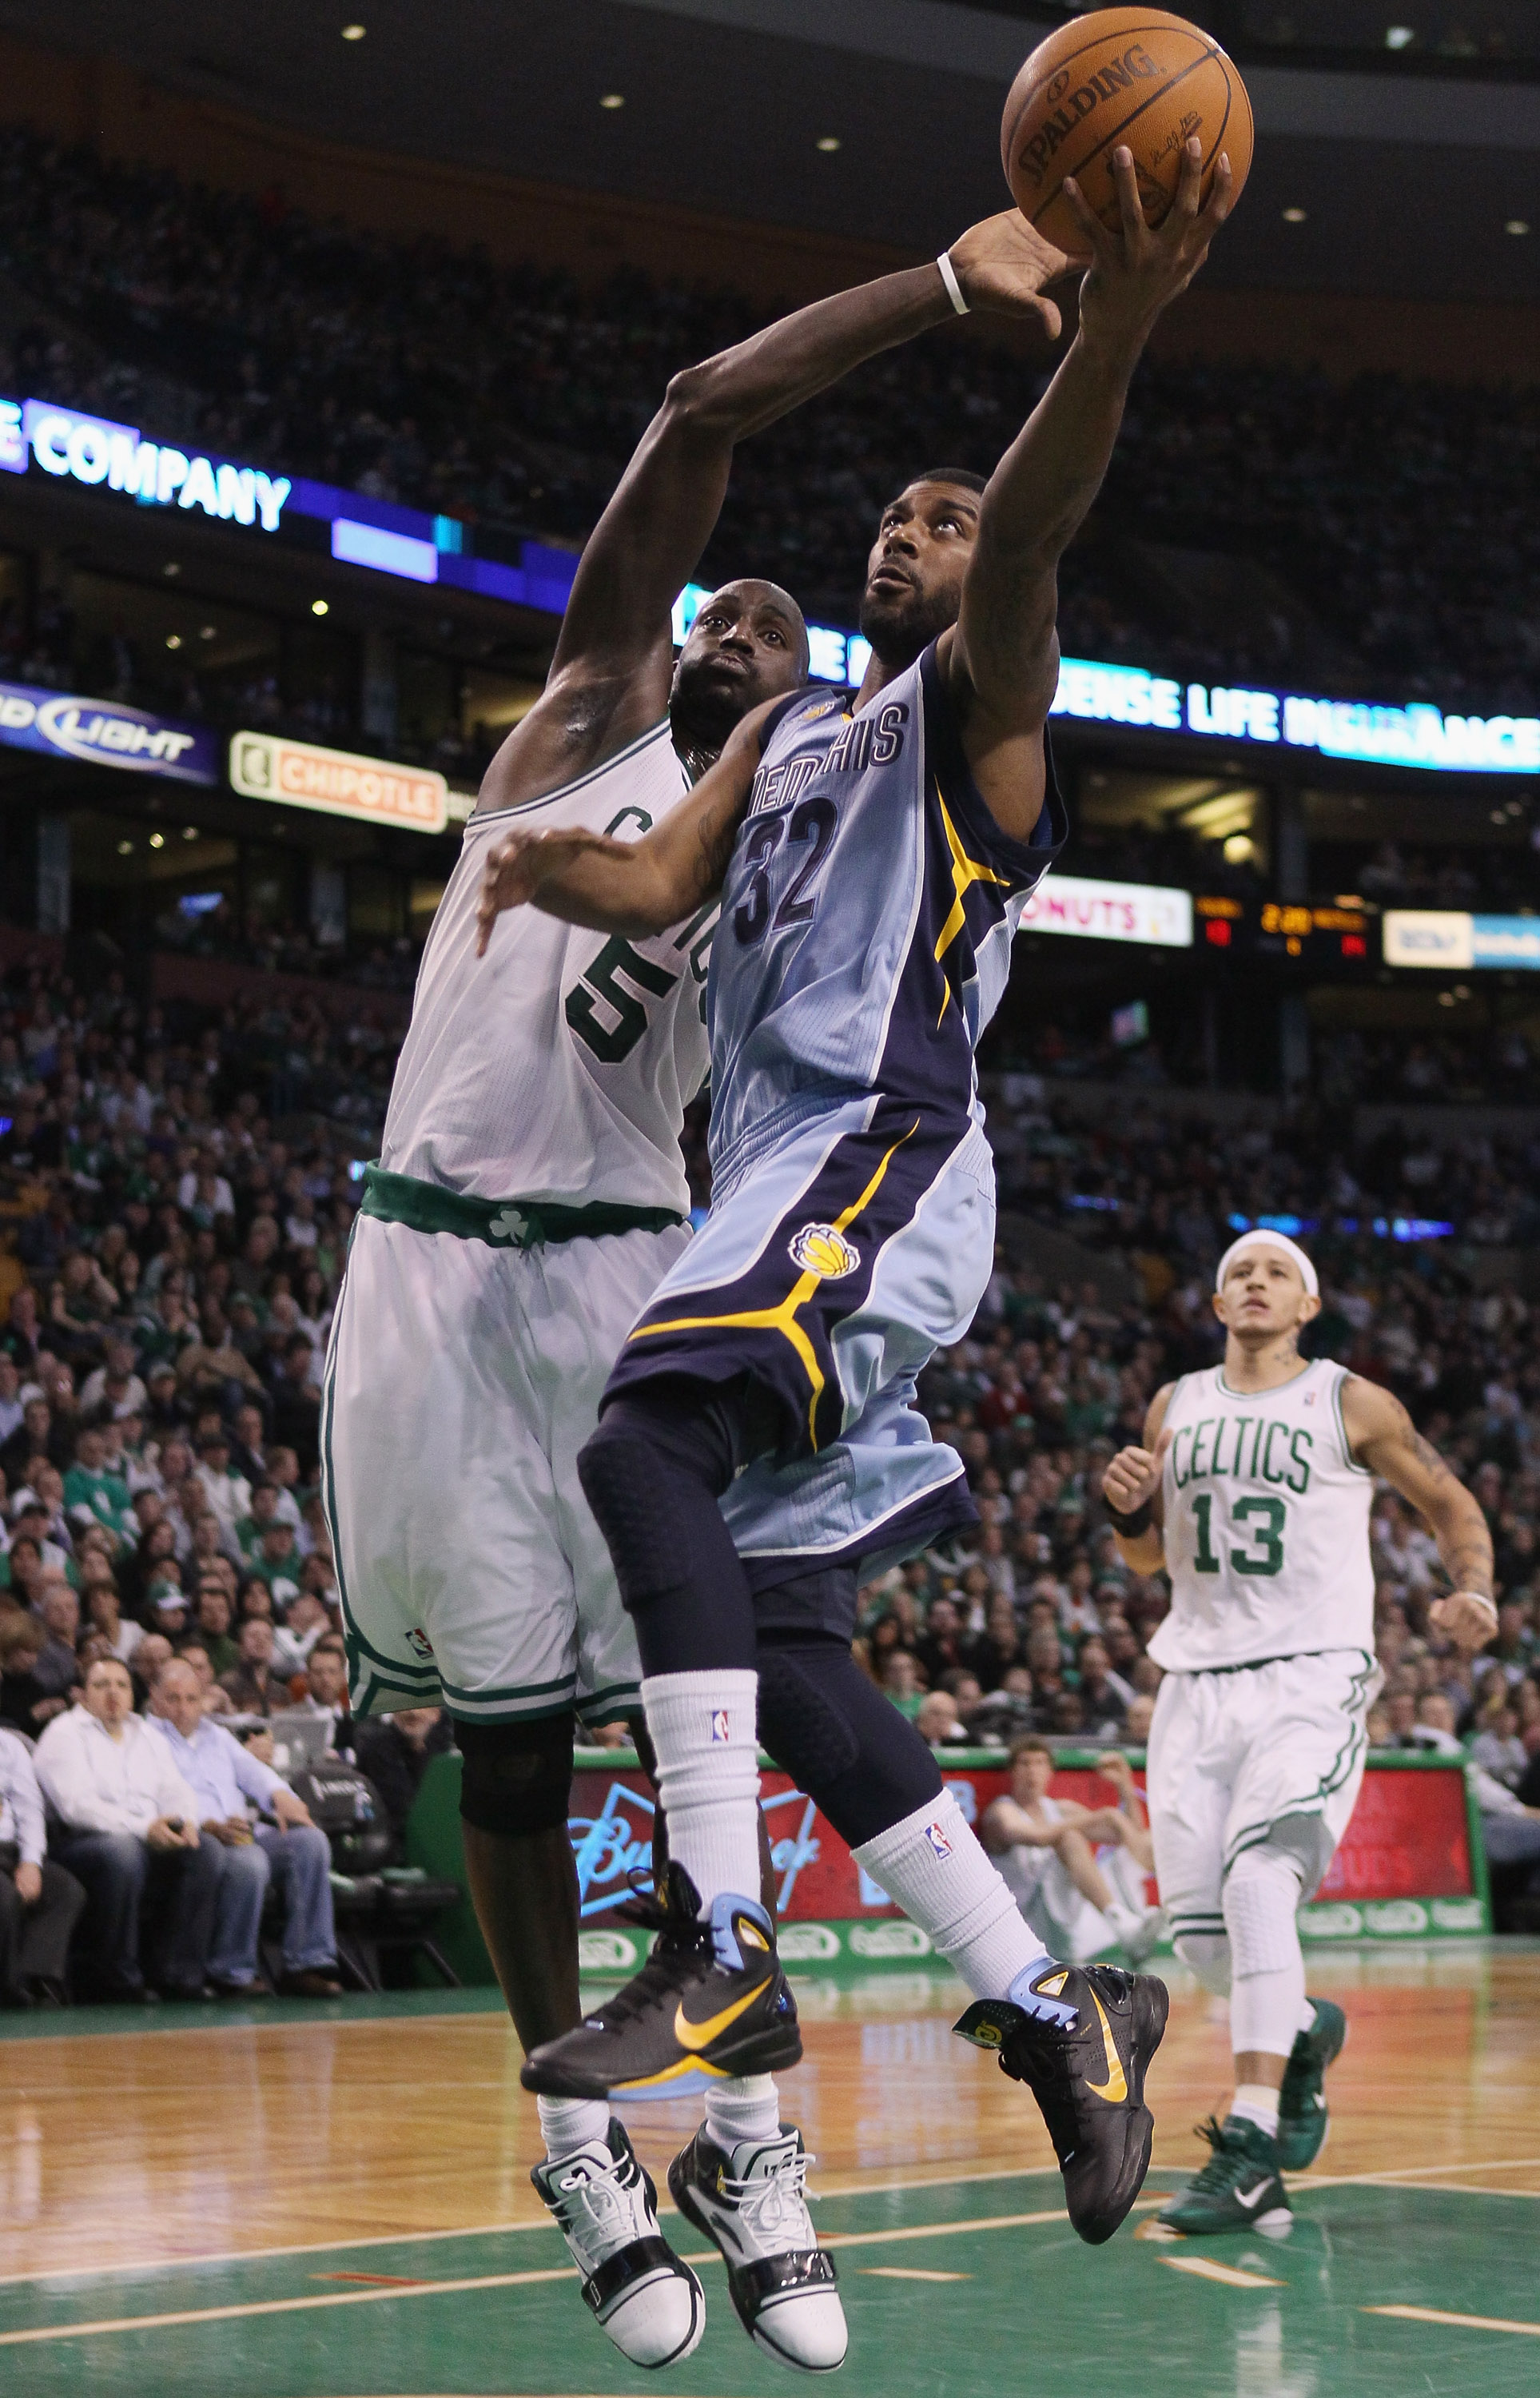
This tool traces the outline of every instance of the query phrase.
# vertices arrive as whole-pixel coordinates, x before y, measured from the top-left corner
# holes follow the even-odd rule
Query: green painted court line
[[[1388,2304],[1363,2307],[1360,2310],[1366,2313],[1440,2325],[1503,2332],[1540,2337],[1540,2323],[1534,2323],[1452,2312],[1415,2306]]]

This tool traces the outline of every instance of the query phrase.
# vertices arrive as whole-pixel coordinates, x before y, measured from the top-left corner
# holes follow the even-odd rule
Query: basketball
[[[1001,128],[1002,166],[1017,206],[1039,233],[1068,252],[1084,243],[1078,222],[1061,189],[1065,175],[1076,178],[1089,205],[1112,230],[1120,221],[1111,160],[1115,147],[1123,142],[1132,150],[1145,221],[1162,222],[1176,195],[1185,141],[1195,134],[1202,141],[1202,198],[1208,198],[1219,153],[1227,151],[1237,198],[1245,183],[1253,152],[1253,117],[1245,87],[1233,62],[1206,33],[1172,13],[1132,7],[1105,9],[1068,23],[1039,45],[1024,63],[1008,94]]]

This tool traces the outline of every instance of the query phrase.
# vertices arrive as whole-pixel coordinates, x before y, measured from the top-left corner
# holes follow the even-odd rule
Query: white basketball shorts
[[[583,1495],[575,1468],[618,1349],[662,1276],[690,1242],[686,1227],[582,1238],[520,1250],[359,1215],[327,1359],[321,1462],[349,1653],[354,1708],[361,1715],[441,1703],[457,1718],[486,1722],[554,1714],[571,1707],[592,1723],[639,1711],[637,1650],[604,1543]]]
[[[1225,1670],[1168,1673],[1158,1693],[1147,1752],[1146,1794],[1160,1900],[1170,1914],[1172,1933],[1224,1933],[1222,1897],[1225,1875],[1242,1851],[1267,1840],[1299,1858],[1306,1899],[1318,1888],[1353,1812],[1368,1752],[1365,1717],[1381,1677],[1373,1658],[1359,1650],[1343,1650]]]

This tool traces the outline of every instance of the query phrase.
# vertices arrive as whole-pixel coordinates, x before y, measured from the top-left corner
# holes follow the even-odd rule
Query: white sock
[[[607,2101],[596,2099],[568,2099],[537,2095],[537,2108],[548,2161],[556,2163],[587,2146],[606,2145],[611,2111]]]
[[[735,2148],[744,2141],[766,2142],[778,2138],[781,2127],[778,2092],[774,2078],[768,2074],[712,2081],[705,2095],[705,2124],[710,2138],[730,2157]]]
[[[1313,2029],[1316,2019],[1316,2009],[1314,2001],[1307,1997],[1304,2001],[1300,2013],[1297,2027],[1298,2033],[1306,2033]]]
[[[727,1670],[677,1673],[644,1678],[640,1692],[657,1759],[659,1798],[666,1820],[670,1857],[688,1874],[699,1894],[703,1915],[720,1893],[757,1900],[760,1885],[756,1672]]]
[[[1005,1882],[964,1820],[951,1792],[943,1794],[852,1852],[858,1863],[925,1932],[978,1998],[1010,1997],[1025,2005],[1024,1983],[1054,1962],[1022,1917]],[[1068,2020],[1074,2010],[1060,2008],[1052,2011]]]
[[[1270,2137],[1276,2137],[1279,2120],[1279,2092],[1265,2085],[1238,2083],[1229,2113],[1257,2125]]]

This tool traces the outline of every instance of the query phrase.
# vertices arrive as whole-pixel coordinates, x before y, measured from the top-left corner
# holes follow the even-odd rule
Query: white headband
[[[1242,1253],[1263,1245],[1281,1250],[1296,1264],[1308,1295],[1319,1298],[1319,1288],[1316,1268],[1309,1258],[1296,1243],[1281,1232],[1264,1228],[1257,1228],[1241,1234],[1223,1255],[1216,1270],[1215,1291],[1222,1292],[1227,1269]]]

